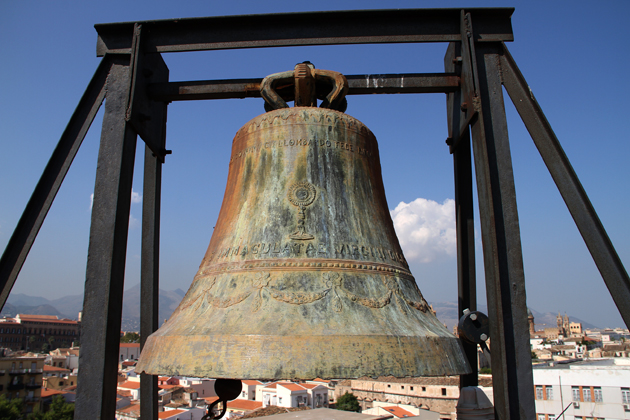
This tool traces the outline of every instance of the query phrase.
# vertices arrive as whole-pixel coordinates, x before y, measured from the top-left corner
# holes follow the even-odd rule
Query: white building
[[[630,420],[630,359],[621,358],[565,363],[549,363],[554,366],[533,366],[533,373],[535,391],[537,420],[554,420],[566,409],[563,416],[564,420],[627,419]]]
[[[275,382],[265,385],[261,390],[263,407],[269,406],[296,407],[308,406],[313,408],[328,407],[328,389],[326,386],[317,384],[299,384],[287,382]]]
[[[119,361],[132,360],[137,360],[140,354],[140,343],[120,343],[119,348]]]
[[[255,380],[242,380],[242,390],[241,394],[239,398],[252,401],[256,399],[256,392],[257,386],[263,385],[261,381]]]
[[[199,398],[205,398],[217,396],[214,387],[215,383],[215,379],[200,378],[184,377],[178,377],[179,382],[178,384],[186,388],[193,388],[197,393]]]

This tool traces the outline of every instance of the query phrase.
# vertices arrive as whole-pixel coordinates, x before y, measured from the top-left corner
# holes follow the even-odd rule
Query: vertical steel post
[[[500,64],[501,43],[484,43],[474,41],[473,55],[478,84],[478,97],[473,99],[478,105],[479,116],[472,124],[473,146],[480,213],[490,328],[493,382],[496,417],[500,419],[535,419],[534,394],[523,266],[515,191],[503,97]]]
[[[125,119],[130,86],[129,55],[122,55],[115,58],[107,80],[107,93],[97,168],[91,223],[84,300],[77,399],[75,409],[75,419],[114,419],[116,406],[117,368],[119,349],[124,275],[136,140],[137,135]]]
[[[457,240],[458,294],[458,314],[460,318],[465,308],[473,311],[477,310],[476,287],[473,193],[470,141],[470,135],[467,122],[462,120],[461,116],[462,90],[447,94],[447,117],[449,133],[448,143],[453,154]],[[478,386],[478,378],[477,345],[462,340],[464,351],[472,370],[470,374],[460,375],[460,387]],[[451,42],[448,47],[444,63],[446,72],[461,74],[461,43]],[[460,137],[463,128],[463,135]]]
[[[141,301],[140,326],[141,348],[143,348],[147,338],[158,328],[159,274],[160,210],[162,166],[161,159],[153,154],[150,148],[145,145],[144,173],[143,202],[142,229],[141,289]],[[140,400],[140,409],[143,419],[150,420],[156,420],[158,415],[157,387],[158,383],[157,376],[142,373],[141,377]]]

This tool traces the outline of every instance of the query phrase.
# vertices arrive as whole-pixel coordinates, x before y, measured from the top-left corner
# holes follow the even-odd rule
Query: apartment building
[[[611,358],[567,363],[549,363],[543,366],[534,366],[533,371],[535,390],[537,420],[556,420],[564,409],[564,420],[626,419],[630,420],[630,359]]]

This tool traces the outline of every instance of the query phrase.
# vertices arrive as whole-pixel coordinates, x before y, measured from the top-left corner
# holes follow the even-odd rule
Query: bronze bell
[[[431,313],[407,265],[395,233],[385,197],[376,138],[365,125],[345,113],[347,81],[340,73],[316,69],[309,63],[301,63],[294,70],[266,77],[260,87],[268,112],[251,120],[238,131],[233,141],[226,192],[210,245],[188,292],[169,320],[147,340],[135,371],[145,373],[218,378],[287,379],[338,378],[389,375],[397,376],[450,375],[471,372],[459,342]],[[296,107],[289,109],[285,101],[294,99]],[[323,99],[322,108],[315,108],[317,98]]]

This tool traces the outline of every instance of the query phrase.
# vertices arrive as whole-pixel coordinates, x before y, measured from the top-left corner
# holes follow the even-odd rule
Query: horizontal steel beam
[[[146,38],[148,51],[166,52],[195,51],[223,49],[318,45],[381,43],[446,42],[462,40],[459,25],[461,9],[400,9],[396,10],[370,10],[311,12],[194,18],[101,24],[94,25],[98,33],[97,55],[102,56],[107,53],[131,53],[134,23],[142,24],[146,30],[143,34]],[[514,8],[472,8],[465,10],[474,16],[474,32],[479,41],[513,41],[511,18]]]
[[[459,89],[460,78],[456,75],[448,73],[428,73],[426,74],[391,74],[369,75],[350,75],[346,76],[349,86],[348,95],[374,94],[425,93],[444,93],[453,92]],[[261,79],[228,79],[220,80],[156,83],[148,86],[149,97],[155,101],[174,101],[242,98],[253,97],[261,97],[260,90]]]

